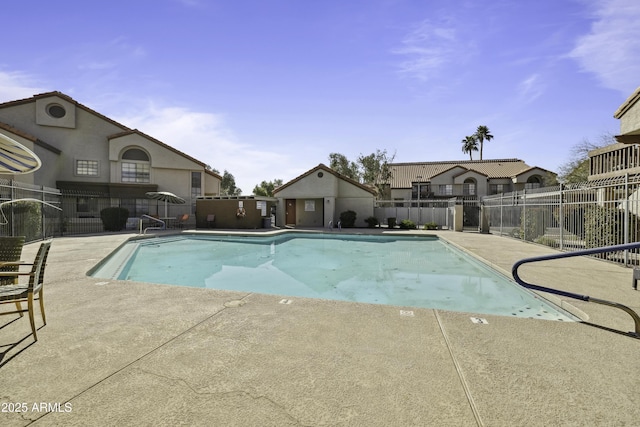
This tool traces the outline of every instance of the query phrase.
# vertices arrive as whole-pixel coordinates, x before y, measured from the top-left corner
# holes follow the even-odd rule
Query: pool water
[[[570,315],[471,257],[435,237],[423,236],[392,236],[309,233],[286,233],[275,236],[210,236],[195,235],[137,240],[129,242],[94,270],[91,276],[103,278],[270,294],[339,300],[410,307],[433,308],[455,311],[571,321]]]

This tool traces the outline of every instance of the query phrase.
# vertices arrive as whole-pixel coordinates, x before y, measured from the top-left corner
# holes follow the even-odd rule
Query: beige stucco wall
[[[62,151],[55,162],[48,162],[44,164],[48,171],[47,175],[41,177],[47,180],[41,184],[55,187],[55,180],[65,181],[110,182],[110,174],[106,136],[123,131],[123,129],[81,109],[56,96],[51,96],[35,102],[20,104],[0,109],[0,120],[20,130],[36,137],[48,144]],[[65,118],[61,119],[64,127],[54,126],[55,120],[47,122],[47,125],[37,123],[36,117],[45,114],[44,109],[51,102],[64,104],[67,109],[67,115],[74,115],[75,127],[68,127],[68,123]],[[74,164],[76,159],[95,160],[99,161],[99,177],[76,177]],[[49,157],[42,148],[36,148],[33,152]]]
[[[620,119],[621,134],[640,134],[640,102],[636,102],[635,104],[630,107]]]
[[[536,168],[531,169],[531,170],[521,174],[516,177],[513,181],[515,183],[526,183],[529,178],[533,176],[539,176],[542,180],[544,182],[545,177],[547,173],[546,171]]]
[[[284,226],[286,203],[286,199],[296,199],[296,225],[310,227],[326,227],[330,222],[336,224],[342,211],[351,210],[356,211],[356,227],[362,227],[367,226],[363,219],[373,215],[373,206],[374,198],[373,194],[329,172],[322,170],[318,170],[311,173],[285,188],[275,193],[279,201],[277,215],[277,222],[279,226]],[[305,200],[313,200],[315,205],[314,211],[305,211]],[[322,176],[318,176],[321,171]]]
[[[466,180],[470,178],[474,180],[476,187],[476,196],[481,197],[488,194],[488,182],[486,176],[474,171],[468,171],[456,176],[453,183],[463,185]]]

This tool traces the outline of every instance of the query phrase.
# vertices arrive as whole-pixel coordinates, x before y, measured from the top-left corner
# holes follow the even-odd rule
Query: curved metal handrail
[[[141,234],[146,234],[146,231],[150,229],[159,230],[164,230],[166,229],[166,225],[165,221],[163,221],[157,218],[153,217],[149,215],[143,214],[141,217],[140,224],[140,228]],[[148,227],[144,229],[144,232],[142,232],[142,218],[145,218],[161,223],[162,227]]]
[[[635,326],[635,333],[631,333],[640,339],[640,316],[633,310],[625,305],[584,295],[536,285],[526,282],[519,277],[518,268],[525,263],[529,263],[550,260],[602,253],[620,251],[634,249],[640,249],[640,241],[635,243],[615,245],[590,249],[527,258],[517,261],[512,268],[512,274],[515,281],[520,285],[526,288],[554,294],[570,298],[577,299],[588,302],[592,302],[621,309],[627,313],[633,318]]]

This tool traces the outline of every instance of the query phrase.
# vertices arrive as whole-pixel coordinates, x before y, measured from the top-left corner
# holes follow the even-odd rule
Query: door
[[[286,209],[285,214],[286,218],[285,219],[285,225],[295,225],[296,223],[296,199],[286,199]]]

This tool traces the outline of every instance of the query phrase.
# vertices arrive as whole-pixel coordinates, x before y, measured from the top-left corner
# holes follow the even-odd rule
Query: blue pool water
[[[191,235],[135,240],[127,243],[91,273],[94,277],[269,294],[329,299],[412,307],[433,308],[455,311],[557,320],[572,320],[568,314],[469,256],[435,237],[423,236],[393,236],[308,233],[287,233],[274,236],[213,236]]]

